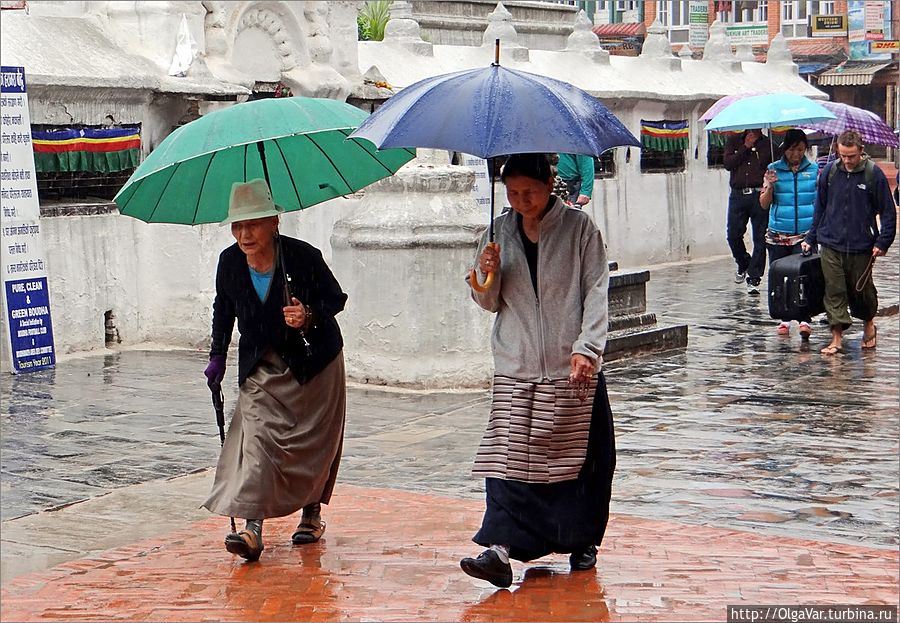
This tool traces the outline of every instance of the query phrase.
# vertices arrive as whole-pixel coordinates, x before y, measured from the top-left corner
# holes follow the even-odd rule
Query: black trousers
[[[755,191],[750,194],[744,194],[733,191],[729,198],[727,220],[727,240],[732,254],[736,262],[738,272],[746,273],[747,281],[758,284],[765,270],[766,254],[765,232],[767,227],[768,211],[763,209],[759,204],[759,192]],[[744,243],[744,236],[748,222],[751,224],[753,245],[752,255],[748,253]]]

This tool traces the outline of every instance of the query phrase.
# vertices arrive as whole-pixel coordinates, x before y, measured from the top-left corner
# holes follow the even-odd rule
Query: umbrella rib
[[[197,199],[195,208],[191,223],[196,223],[200,207],[201,199],[207,176],[213,161],[218,154],[222,153],[221,150],[213,153],[212,157],[209,160],[201,182],[200,188],[197,195]]]
[[[390,170],[390,168],[386,165],[367,149],[365,147],[362,143],[354,140],[353,142],[374,161],[388,172],[389,175],[393,175],[395,172]],[[394,149],[402,149],[414,157],[417,155],[414,148],[403,147]],[[347,131],[343,130],[337,130],[344,135],[347,141],[354,130]]]
[[[132,198],[137,194],[140,189],[140,187],[148,177],[144,177],[137,180],[134,190],[132,192],[131,196],[124,206],[121,206],[119,209],[120,213],[124,214],[123,210],[127,208],[127,204],[129,203],[131,198]],[[118,194],[122,192],[120,188],[120,190],[116,197],[114,197],[114,202]]]
[[[278,142],[278,139],[273,139],[272,143],[273,142],[278,150],[281,157],[284,163],[287,172],[292,184],[293,189],[294,188],[298,203],[302,209],[304,207],[299,193],[299,189],[293,177],[290,167],[288,163],[281,147]]]
[[[327,152],[313,140],[312,135],[302,135],[317,148],[331,165],[348,189],[348,193],[341,193],[342,195],[354,192],[354,190],[343,175]],[[342,129],[337,131],[343,134]],[[346,141],[346,134],[344,134]]]
[[[165,192],[175,175],[179,166],[183,163],[178,161],[172,169],[172,173],[166,183],[159,195],[157,200],[146,222],[151,222],[155,214],[163,197],[165,196]]]

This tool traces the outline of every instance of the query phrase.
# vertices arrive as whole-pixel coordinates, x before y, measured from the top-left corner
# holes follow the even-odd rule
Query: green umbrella
[[[347,136],[367,118],[367,113],[346,103],[328,99],[291,97],[258,100],[239,104],[206,115],[175,130],[143,161],[114,199],[121,213],[151,223],[195,224],[221,222],[226,216],[232,183],[261,178],[268,180],[275,203],[288,211],[300,210],[336,197],[349,194],[394,173],[416,155],[414,149],[394,149],[378,150],[368,141],[347,140]]]

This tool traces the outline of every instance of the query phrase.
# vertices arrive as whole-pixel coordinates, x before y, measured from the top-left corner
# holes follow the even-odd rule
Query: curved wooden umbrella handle
[[[476,292],[483,293],[489,290],[494,282],[495,276],[494,271],[489,271],[486,275],[483,283],[479,283],[476,269],[472,269],[470,273],[470,277],[469,281],[470,285]],[[487,243],[487,246],[497,249],[499,249],[498,243],[492,241]]]
[[[487,273],[483,284],[479,284],[476,269],[470,271],[470,277],[469,281],[470,285],[476,292],[483,293],[489,290],[494,281],[494,271]]]

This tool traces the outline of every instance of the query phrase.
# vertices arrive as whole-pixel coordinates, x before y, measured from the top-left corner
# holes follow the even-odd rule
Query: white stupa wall
[[[298,93],[343,99],[360,75],[374,65],[396,90],[428,76],[488,65],[493,59],[492,46],[442,46],[408,40],[415,27],[396,29],[406,40],[356,43],[355,2],[203,2],[127,3],[140,18],[108,2],[29,2],[30,13],[3,11],[3,64],[26,66],[33,123],[104,123],[108,115],[117,123],[142,122],[145,152],[156,146],[187,111],[192,97],[200,100],[201,113],[228,102],[206,102],[205,93],[228,94],[241,100],[255,78],[245,71],[263,58],[260,75],[279,78]],[[418,200],[429,207],[419,216],[408,203],[377,198],[377,188],[284,217],[282,229],[320,248],[350,298],[347,311],[338,318],[347,336],[348,371],[352,377],[429,386],[483,384],[491,372],[487,335],[492,317],[472,304],[462,277],[471,265],[477,233],[472,224],[486,225],[488,219],[456,195],[450,199],[412,182]],[[637,136],[641,119],[690,119],[691,144],[683,173],[640,173],[640,149],[616,150],[616,177],[597,181],[589,211],[603,231],[609,255],[623,267],[727,254],[724,231],[729,178],[723,169],[708,169],[700,114],[720,96],[766,88],[823,97],[797,75],[795,64],[781,57],[764,64],[714,57],[700,61],[670,57],[664,44],[649,45],[646,58],[609,57],[582,31],[564,51],[529,50],[508,36],[509,53],[501,53],[501,64],[569,81],[600,98]],[[56,347],[59,354],[104,347],[103,312],[112,309],[123,345],[148,342],[205,349],[208,345],[214,272],[218,253],[233,241],[227,229],[211,225],[198,227],[149,225],[115,214],[42,218],[48,265]],[[181,14],[185,14],[201,53],[187,77],[165,75]],[[391,244],[411,230],[424,244],[401,253],[370,248],[353,237],[376,225]],[[240,52],[262,36],[267,53],[253,59]],[[398,294],[391,274],[412,285]],[[336,248],[331,245],[337,227],[346,234]],[[453,179],[452,168],[440,163],[434,167]],[[506,204],[502,186],[497,187],[497,206]],[[430,226],[444,232],[435,238],[424,235]],[[458,237],[468,230],[470,248]],[[392,309],[391,321],[377,315]],[[423,364],[422,352],[433,358]]]

